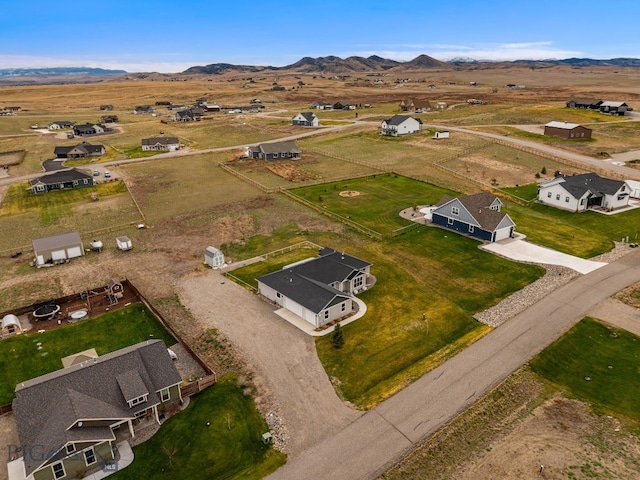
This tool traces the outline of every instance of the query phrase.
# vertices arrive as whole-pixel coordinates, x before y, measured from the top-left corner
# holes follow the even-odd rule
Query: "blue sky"
[[[104,0],[100,2],[68,2],[3,0],[0,4],[0,68],[74,66],[83,66],[124,69],[131,72],[142,71],[179,72],[191,66],[219,63],[284,66],[303,57],[373,55],[404,61],[426,54],[441,60],[459,57],[494,60],[588,57],[593,58],[640,57],[640,36],[635,29],[640,12],[639,0],[539,0],[523,2],[519,0],[443,0],[437,1],[391,0],[245,1],[197,0]]]

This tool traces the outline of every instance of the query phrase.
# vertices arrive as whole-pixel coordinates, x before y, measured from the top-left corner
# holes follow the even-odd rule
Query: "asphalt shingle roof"
[[[570,176],[561,176],[565,181],[561,183],[562,187],[574,196],[574,198],[579,198],[583,197],[585,193],[589,192],[593,194],[597,194],[602,193],[612,195],[616,193],[622,186],[625,182],[601,177],[594,173],[583,174]]]
[[[135,413],[159,403],[159,399],[153,393],[180,383],[181,378],[169,356],[166,345],[160,340],[151,340],[98,357],[94,359],[23,382],[16,386],[16,397],[12,403],[21,445],[41,445],[44,452],[55,453],[67,443],[81,437],[93,437],[110,434],[106,429],[97,429],[94,424],[89,431],[78,425],[78,421],[102,420],[107,419],[116,421],[134,418]],[[125,389],[138,390],[141,381],[150,394],[147,401],[130,408],[122,392],[122,385],[126,385]],[[26,454],[23,459],[28,476],[49,459],[36,459]],[[137,372],[139,377],[130,384],[128,372]]]
[[[48,174],[30,181],[30,185],[34,185],[40,183],[48,185],[69,182],[86,179],[92,179],[93,177],[87,173],[75,168],[68,170],[63,170]]]

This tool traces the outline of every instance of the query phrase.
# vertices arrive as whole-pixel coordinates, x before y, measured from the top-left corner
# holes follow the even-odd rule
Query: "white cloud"
[[[584,52],[563,49],[554,47],[552,42],[546,41],[533,42],[492,44],[464,45],[450,45],[436,44],[414,45],[399,45],[392,48],[370,49],[351,54],[366,56],[376,54],[383,57],[401,61],[410,60],[421,54],[426,54],[440,60],[449,60],[454,58],[461,57],[478,60],[488,60],[497,61],[549,59],[553,58],[560,59],[583,55]]]
[[[155,62],[151,61],[147,62],[140,62],[133,59],[116,60],[110,59],[99,59],[95,57],[91,57],[91,59],[78,57],[49,57],[22,55],[0,55],[0,68],[43,68],[66,67],[84,67],[125,70],[128,72],[150,72],[173,73],[183,71],[198,63],[181,61],[177,62]]]

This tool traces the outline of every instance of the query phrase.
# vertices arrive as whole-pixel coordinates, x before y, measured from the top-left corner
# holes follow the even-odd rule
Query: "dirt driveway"
[[[253,379],[259,390],[256,401],[258,405],[272,397],[274,403],[268,406],[273,412],[278,426],[274,431],[286,453],[294,458],[324,439],[334,435],[363,414],[345,405],[337,396],[317,356],[313,339],[276,315],[272,306],[257,296],[225,278],[216,271],[209,271],[204,274],[184,279],[178,286],[177,290],[183,304],[205,328],[216,328],[232,341],[256,373]]]

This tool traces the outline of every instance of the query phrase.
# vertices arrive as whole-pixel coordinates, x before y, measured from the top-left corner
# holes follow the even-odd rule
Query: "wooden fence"
[[[181,386],[180,388],[181,398],[187,397],[193,395],[214,384],[218,381],[217,380],[215,373]]]

